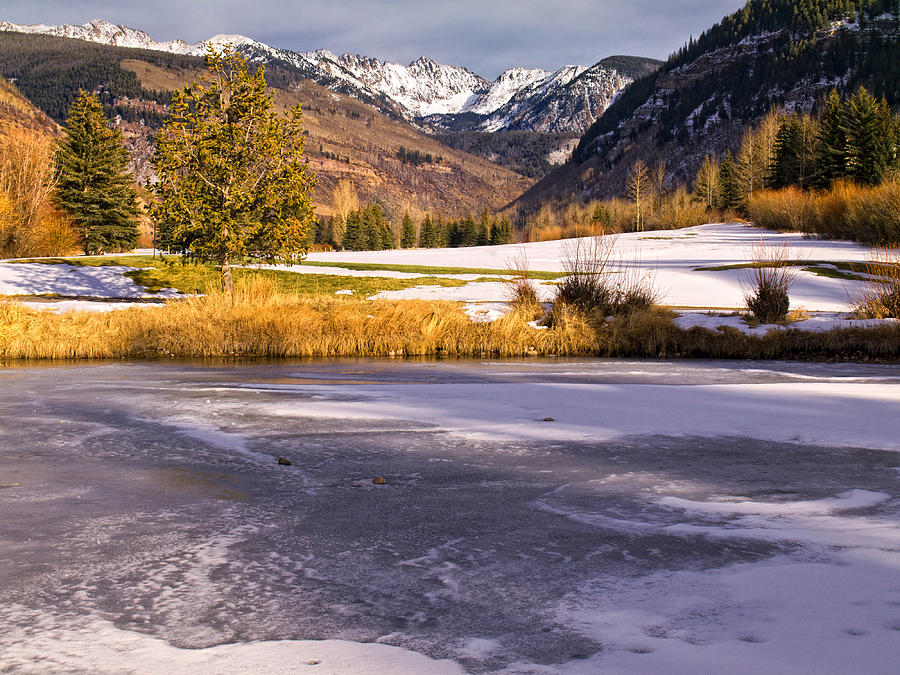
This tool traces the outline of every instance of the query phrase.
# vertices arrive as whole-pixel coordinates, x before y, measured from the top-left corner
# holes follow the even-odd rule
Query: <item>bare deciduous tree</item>
[[[646,209],[648,198],[648,194],[650,187],[650,178],[649,171],[646,164],[641,160],[637,160],[631,167],[626,185],[629,198],[634,202],[635,208],[635,229],[642,232],[644,228],[644,212]]]

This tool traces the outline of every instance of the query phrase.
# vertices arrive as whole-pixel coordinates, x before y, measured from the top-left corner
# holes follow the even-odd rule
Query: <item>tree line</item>
[[[485,210],[477,221],[471,214],[459,219],[446,219],[440,215],[426,214],[417,226],[407,211],[399,223],[390,222],[379,204],[318,219],[312,243],[347,250],[384,250],[396,248],[435,248],[497,245],[509,243],[511,239],[511,225],[507,219],[499,219]]]
[[[694,195],[709,209],[740,209],[761,189],[778,189],[794,186],[805,189],[830,187],[835,180],[844,179],[866,186],[878,186],[891,171],[900,171],[900,117],[892,113],[884,98],[875,99],[863,86],[843,99],[835,89],[829,93],[818,115],[772,111],[757,127],[748,129],[735,157],[728,150],[723,159],[707,155],[694,180]]]

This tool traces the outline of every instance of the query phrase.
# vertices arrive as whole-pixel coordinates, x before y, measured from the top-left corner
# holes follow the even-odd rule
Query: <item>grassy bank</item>
[[[248,357],[367,356],[470,356],[474,357],[573,356],[658,357],[900,361],[900,326],[889,325],[868,329],[843,329],[820,333],[780,330],[764,336],[749,336],[737,330],[682,329],[673,324],[671,313],[657,308],[607,320],[597,320],[574,311],[555,311],[552,327],[540,330],[528,325],[534,314],[526,310],[516,311],[493,323],[473,323],[456,302],[401,301],[371,301],[330,297],[306,298],[279,292],[271,280],[261,276],[241,281],[233,297],[217,293],[168,303],[161,307],[129,309],[105,313],[73,312],[60,315],[31,310],[15,302],[0,302],[0,358],[14,359]]]

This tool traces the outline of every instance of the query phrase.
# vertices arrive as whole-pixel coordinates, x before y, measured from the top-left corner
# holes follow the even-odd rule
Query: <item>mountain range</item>
[[[181,55],[201,56],[211,46],[217,50],[229,43],[254,62],[294,67],[310,80],[432,130],[465,130],[494,132],[511,130],[526,131],[582,133],[606,110],[618,93],[637,78],[652,72],[661,62],[639,57],[610,57],[591,66],[567,65],[553,72],[539,69],[510,68],[491,82],[461,67],[440,64],[424,56],[406,66],[356,54],[337,55],[325,49],[299,52],[276,48],[242,35],[218,35],[194,44],[181,40],[161,42],[140,30],[98,19],[83,25],[22,25],[0,21],[0,30],[78,39],[113,46],[160,51]]]

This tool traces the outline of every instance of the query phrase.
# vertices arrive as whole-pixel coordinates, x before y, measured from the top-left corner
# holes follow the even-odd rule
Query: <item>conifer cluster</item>
[[[479,220],[470,215],[458,220],[448,220],[439,215],[426,214],[417,229],[409,212],[405,213],[399,225],[389,222],[379,204],[365,208],[349,210],[344,217],[339,213],[327,218],[321,218],[317,224],[313,243],[349,250],[384,250],[396,248],[398,244],[402,248],[434,248],[496,245],[509,243],[511,236],[511,225],[507,219],[498,219],[485,210]]]

